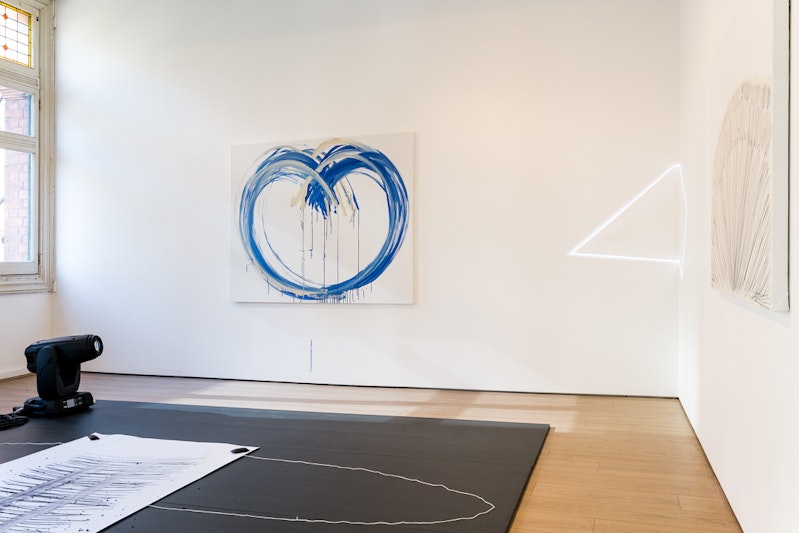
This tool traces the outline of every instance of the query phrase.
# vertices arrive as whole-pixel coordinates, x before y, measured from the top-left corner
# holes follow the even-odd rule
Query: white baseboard
[[[22,367],[18,369],[13,369],[4,371],[0,371],[0,379],[5,379],[17,377],[22,376],[28,374],[28,371],[26,367]]]

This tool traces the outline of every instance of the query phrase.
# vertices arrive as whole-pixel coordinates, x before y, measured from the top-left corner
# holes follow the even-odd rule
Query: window
[[[53,85],[53,9],[51,0],[0,0],[0,292],[23,292],[51,290],[53,243],[52,205],[54,140]]]

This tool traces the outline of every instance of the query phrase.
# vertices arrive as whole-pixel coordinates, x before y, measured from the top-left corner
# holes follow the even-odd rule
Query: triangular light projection
[[[682,172],[679,163],[668,168],[641,191],[624,204],[606,220],[579,242],[568,254],[572,256],[647,262],[670,263],[681,267],[683,258],[685,223],[687,210]]]

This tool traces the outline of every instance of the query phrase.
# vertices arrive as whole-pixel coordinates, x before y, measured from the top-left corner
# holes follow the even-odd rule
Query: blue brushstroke
[[[392,162],[380,151],[359,143],[343,142],[324,150],[281,146],[273,149],[262,158],[246,181],[239,201],[239,229],[244,249],[270,285],[284,294],[300,300],[315,301],[342,301],[349,292],[359,289],[375,281],[393,261],[403,244],[408,227],[408,194],[400,173]],[[375,258],[350,279],[328,285],[314,283],[291,271],[271,245],[265,229],[259,232],[256,221],[261,215],[257,206],[258,199],[273,184],[280,181],[289,181],[299,188],[306,187],[304,197],[305,204],[327,220],[331,214],[337,213],[343,201],[356,211],[360,208],[355,194],[347,178],[356,175],[368,176],[384,191],[388,216],[388,230],[382,246]],[[338,190],[345,192],[347,198],[337,198],[336,185],[341,185]]]

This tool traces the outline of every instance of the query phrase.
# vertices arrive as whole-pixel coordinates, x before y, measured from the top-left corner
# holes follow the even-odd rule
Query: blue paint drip
[[[283,294],[302,300],[319,301],[344,300],[347,294],[375,281],[393,261],[403,244],[408,227],[408,194],[401,176],[394,164],[380,151],[361,144],[340,143],[325,151],[316,151],[309,148],[301,149],[288,146],[279,147],[266,154],[246,181],[239,203],[239,229],[245,250],[269,283]],[[258,197],[277,181],[288,181],[300,187],[307,185],[304,198],[305,204],[326,219],[333,213],[337,213],[341,202],[334,189],[343,181],[345,191],[352,191],[347,178],[354,175],[363,175],[373,180],[384,191],[388,216],[388,230],[382,246],[375,258],[355,275],[343,281],[315,286],[301,276],[284,275],[280,270],[289,270],[271,245],[265,232],[259,233],[256,225]],[[353,191],[347,199],[355,210],[360,209]],[[259,239],[267,249],[262,249]]]

